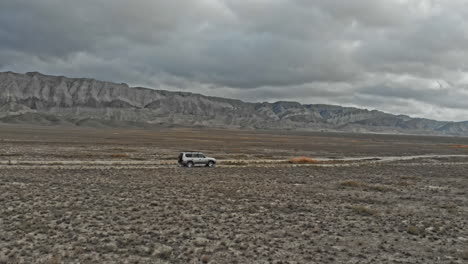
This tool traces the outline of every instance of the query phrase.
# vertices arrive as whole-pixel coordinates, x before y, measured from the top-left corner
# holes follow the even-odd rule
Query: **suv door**
[[[202,154],[198,154],[199,156],[199,164],[205,164],[207,163],[206,156]]]
[[[198,154],[193,154],[193,160],[195,164],[201,164],[202,162],[202,155],[197,153]]]

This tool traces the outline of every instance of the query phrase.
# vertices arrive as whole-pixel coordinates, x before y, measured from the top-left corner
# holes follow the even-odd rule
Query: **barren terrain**
[[[468,172],[468,138],[343,134],[172,129],[148,130],[107,130],[5,126],[0,129],[0,263],[466,263],[468,258]],[[175,158],[180,150],[200,150],[221,160],[217,168],[180,168],[175,165]],[[297,155],[315,158],[318,163],[299,165],[286,162]],[[423,155],[405,159],[385,159],[385,157],[405,157]]]

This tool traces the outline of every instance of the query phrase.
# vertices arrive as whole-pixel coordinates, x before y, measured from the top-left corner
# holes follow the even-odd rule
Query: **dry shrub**
[[[363,206],[352,206],[351,209],[357,213],[364,216],[376,216],[380,213],[377,210]]]
[[[341,183],[342,186],[351,187],[361,187],[366,186],[365,184],[357,181],[351,180],[347,180],[349,181],[345,181]]]
[[[200,259],[202,262],[203,263],[208,263],[210,259],[207,255],[203,255]]]
[[[420,235],[424,233],[424,229],[416,226],[410,226],[407,228],[407,232],[410,234],[415,235]]]
[[[133,157],[130,159],[139,161],[143,161],[148,160],[146,158],[142,157]]]
[[[468,148],[468,145],[452,145],[449,147],[456,148]]]
[[[461,253],[461,258],[465,260],[468,260],[468,249],[467,249]]]
[[[48,264],[58,264],[62,263],[62,261],[60,257],[61,256],[55,255],[51,255],[53,256],[50,256],[46,259],[45,263]]]
[[[129,156],[130,155],[123,153],[119,153],[121,154],[112,154],[111,157],[114,158],[128,158]]]
[[[407,186],[414,185],[417,183],[410,181],[401,181],[397,183],[397,185],[402,186]]]
[[[294,164],[313,164],[317,163],[317,161],[311,158],[305,157],[294,157],[289,160],[289,163]]]
[[[393,191],[394,190],[390,187],[382,185],[370,185],[368,186],[367,187],[367,188],[374,191],[383,192]]]

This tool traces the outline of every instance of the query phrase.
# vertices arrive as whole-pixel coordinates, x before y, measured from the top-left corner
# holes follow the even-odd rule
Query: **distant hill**
[[[238,100],[207,96],[185,92],[173,92],[137,87],[132,88],[127,85],[82,78],[71,78],[45,75],[35,72],[23,74],[5,72],[0,74],[0,123],[18,123],[48,125],[68,125],[102,127],[121,127],[174,126],[255,129],[292,129],[297,130],[361,132],[454,135],[468,135],[468,122],[450,122],[408,117],[403,115],[393,115],[379,111],[320,104],[302,104],[295,102],[249,103]]]

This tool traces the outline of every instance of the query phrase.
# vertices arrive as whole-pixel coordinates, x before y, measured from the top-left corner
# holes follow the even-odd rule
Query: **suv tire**
[[[186,164],[186,167],[191,168],[194,166],[194,163],[190,161]]]
[[[216,166],[214,165],[216,164],[212,161],[209,161],[206,166],[211,168],[212,167]]]

